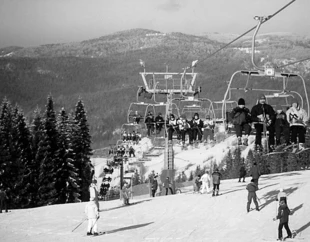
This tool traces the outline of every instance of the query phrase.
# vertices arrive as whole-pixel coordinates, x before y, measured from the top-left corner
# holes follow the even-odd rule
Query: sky
[[[271,15],[292,0],[0,0],[0,48],[14,45],[26,47],[46,44],[76,42],[96,38],[116,32],[136,28],[142,28],[166,32],[179,32],[197,35],[213,32],[238,34],[242,34],[257,24],[253,17],[257,15],[262,16]],[[303,36],[310,36],[310,22],[307,17],[310,4],[310,0],[297,0],[287,8],[263,25],[259,33],[282,32],[291,32]]]

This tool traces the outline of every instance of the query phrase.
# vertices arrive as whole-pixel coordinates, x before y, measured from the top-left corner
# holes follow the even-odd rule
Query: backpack
[[[237,125],[241,125],[245,123],[246,123],[246,113],[244,112],[237,112],[234,116],[232,120],[232,122],[234,125],[239,124]]]

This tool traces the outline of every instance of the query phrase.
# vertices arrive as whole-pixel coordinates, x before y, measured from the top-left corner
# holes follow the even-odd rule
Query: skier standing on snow
[[[241,182],[242,177],[243,178],[243,182],[245,182],[246,172],[246,170],[244,164],[243,164],[240,169],[239,172],[239,181],[237,182]]]
[[[260,172],[256,162],[255,161],[251,170],[251,174],[252,178],[253,179],[255,184],[256,184],[258,190],[258,181],[260,176]]]
[[[205,191],[205,188],[208,194],[209,192],[209,186],[211,179],[208,171],[206,171],[206,173],[202,175],[201,179],[200,179],[202,182],[202,188],[201,193],[202,195]]]
[[[2,213],[2,210],[5,210],[5,212],[8,212],[7,207],[7,202],[8,198],[6,193],[5,190],[0,190],[0,213]]]
[[[256,207],[256,210],[259,211],[259,207],[257,201],[257,197],[256,192],[258,189],[254,181],[254,180],[253,178],[249,184],[248,184],[246,188],[248,191],[248,197],[247,208],[247,212],[251,211],[250,210],[250,206],[253,198],[254,203]]]
[[[91,197],[89,203],[88,202],[85,208],[85,212],[87,216],[88,220],[87,236],[92,235],[92,233],[93,231],[93,235],[97,236],[98,235],[97,226],[98,219],[100,218],[98,208],[97,210],[97,206],[94,200],[94,197]]]
[[[171,194],[173,194],[172,185],[170,181],[169,177],[167,177],[164,183],[164,186],[166,190],[166,195],[168,195],[168,188],[170,190]]]
[[[194,192],[198,192],[199,194],[200,190],[202,184],[201,179],[201,175],[197,175],[199,176],[195,177],[194,182]]]
[[[285,228],[288,236],[285,238],[290,238],[292,237],[292,233],[291,232],[288,224],[289,220],[289,215],[291,215],[291,211],[290,210],[285,203],[285,201],[280,201],[280,206],[278,210],[278,214],[276,218],[273,219],[274,221],[278,219],[280,220],[278,230],[278,239],[281,240],[283,239],[283,236],[282,231],[283,227]]]
[[[220,173],[218,168],[216,168],[216,170],[212,173],[213,187],[213,192],[212,196],[216,196],[214,195],[218,196],[219,194],[219,188],[221,177],[222,176],[221,173]]]
[[[156,192],[158,188],[158,184],[157,177],[155,174],[153,181],[152,182],[151,188],[152,192],[152,197],[155,197]]]
[[[98,180],[94,179],[89,187],[90,197],[91,199],[92,197],[97,207],[97,208],[99,212],[99,201],[98,196],[97,185],[97,181]]]

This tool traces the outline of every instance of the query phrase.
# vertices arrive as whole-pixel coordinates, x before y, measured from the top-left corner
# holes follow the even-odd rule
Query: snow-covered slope
[[[198,148],[189,147],[188,150],[182,150],[180,145],[174,145],[175,158],[174,165],[175,163],[176,174],[183,171],[184,171],[188,178],[191,171],[195,171],[196,168],[199,164],[201,168],[205,166],[210,167],[211,163],[215,163],[220,164],[225,156],[229,150],[233,150],[236,148],[237,140],[236,136],[231,136],[219,143],[218,143],[213,146],[209,144],[204,145],[200,144]],[[145,178],[153,169],[157,173],[161,174],[161,171],[164,167],[164,152],[161,155],[153,157],[149,157],[150,161],[146,161],[144,164],[146,171]],[[136,151],[136,156],[140,158],[142,156],[142,152],[146,152],[153,147],[151,140],[147,138],[143,138],[139,144],[134,146],[134,148]],[[102,158],[92,158],[92,162],[95,166],[96,173],[94,174],[98,177],[101,173],[102,169],[106,164],[106,159]],[[250,149],[253,149],[255,137],[250,135],[249,140],[249,146],[241,152],[242,157],[246,157],[247,154]],[[118,185],[119,181],[119,171],[116,169],[114,174],[112,174],[113,180],[110,185]],[[99,177],[99,184],[101,182]]]
[[[242,242],[275,241],[277,235],[278,221],[274,222],[272,218],[276,215],[277,204],[274,199],[282,186],[288,194],[288,205],[294,213],[290,218],[289,227],[298,232],[297,238],[303,238],[302,242],[310,241],[310,224],[309,220],[310,208],[310,170],[279,174],[275,174],[262,176],[259,182],[260,189],[257,193],[260,200],[261,211],[246,212],[247,194],[245,188],[247,183],[239,183],[235,180],[227,180],[223,181],[220,188],[222,195],[214,198],[209,194],[200,195],[196,194],[184,194],[151,198],[142,200],[134,199],[135,204],[127,207],[120,207],[121,201],[117,200],[105,202],[100,202],[100,219],[98,223],[98,231],[106,231],[107,234],[96,237],[86,237],[86,221],[73,232],[71,232],[85,217],[84,213],[85,203],[81,203],[49,206],[34,209],[16,210],[0,214],[0,241],[59,241],[104,241],[115,242],[124,241],[128,242],[151,241],[181,241]]]

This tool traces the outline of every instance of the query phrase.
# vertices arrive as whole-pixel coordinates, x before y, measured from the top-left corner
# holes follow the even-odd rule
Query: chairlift
[[[279,72],[274,68],[270,65],[266,65],[263,67],[258,67],[255,63],[255,39],[258,31],[260,27],[264,20],[264,18],[254,18],[259,21],[258,23],[252,39],[252,58],[251,58],[254,69],[252,70],[240,70],[235,72],[231,77],[228,83],[227,89],[224,95],[222,109],[221,117],[223,121],[227,120],[227,103],[231,102],[233,98],[232,96],[232,92],[237,92],[242,93],[242,97],[246,96],[253,97],[253,92],[263,93],[270,98],[278,96],[278,100],[285,99],[285,104],[281,105],[287,105],[289,97],[298,96],[300,100],[300,106],[307,111],[309,115],[309,101],[305,81],[302,76],[297,73],[293,73]],[[245,85],[234,86],[233,83],[240,81],[240,78],[236,78],[241,75],[242,76],[246,75]],[[296,89],[290,90],[289,83],[299,81],[299,86],[300,90]],[[259,87],[254,87],[256,83]],[[266,80],[269,82],[264,82]]]

